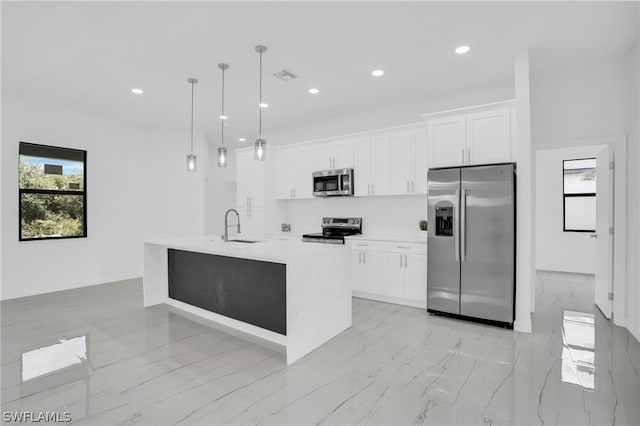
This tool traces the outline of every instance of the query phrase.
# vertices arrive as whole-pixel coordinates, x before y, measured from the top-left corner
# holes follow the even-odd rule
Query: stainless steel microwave
[[[313,173],[313,195],[322,197],[333,196],[354,196],[354,191],[353,180],[354,174],[352,168],[347,168],[343,169],[338,169],[318,171]]]

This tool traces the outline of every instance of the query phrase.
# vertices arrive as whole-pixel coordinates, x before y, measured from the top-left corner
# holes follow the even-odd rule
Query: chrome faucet
[[[240,221],[240,217],[238,211],[234,209],[230,209],[225,212],[224,230],[224,234],[221,238],[226,242],[228,242],[228,215],[230,212],[234,212],[236,214],[237,218],[237,233],[241,232]]]

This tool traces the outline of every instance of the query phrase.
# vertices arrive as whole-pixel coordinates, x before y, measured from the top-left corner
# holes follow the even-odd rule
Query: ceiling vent
[[[275,77],[283,81],[289,81],[298,77],[296,74],[288,70],[285,69],[283,70],[273,74],[274,76]]]

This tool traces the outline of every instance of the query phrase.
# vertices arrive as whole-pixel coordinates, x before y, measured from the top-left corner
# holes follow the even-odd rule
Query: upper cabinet
[[[391,193],[390,162],[390,138],[388,133],[375,133],[375,134],[357,137],[354,143],[355,159],[354,172],[355,196],[388,195]]]
[[[237,157],[237,188],[236,192],[237,196],[237,207],[241,208],[264,207],[264,162],[254,160],[253,151],[254,150],[250,149],[236,152]]]
[[[455,115],[446,117],[429,120],[427,125],[428,131],[429,155],[429,167],[452,166],[465,164],[466,146],[466,115]]]
[[[340,139],[318,144],[314,149],[314,171],[344,168],[354,168],[354,144],[352,139]]]
[[[427,142],[426,127],[423,125],[401,129],[390,134],[390,160],[391,194],[427,194],[427,172],[428,168],[427,157]]]
[[[507,108],[499,108],[430,119],[427,124],[429,152],[429,167],[438,167],[507,162],[513,161],[511,153],[512,138],[511,109]]]
[[[277,154],[277,166],[276,199],[301,199],[313,197],[313,185],[312,174],[314,170],[314,150],[310,147],[284,147],[279,150]]]
[[[511,161],[511,140],[510,109],[492,110],[467,114],[467,135],[468,163],[473,164],[494,163]]]

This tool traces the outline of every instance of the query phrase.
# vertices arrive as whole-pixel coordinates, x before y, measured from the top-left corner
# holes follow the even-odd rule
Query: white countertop
[[[267,239],[256,243],[224,242],[218,235],[195,237],[172,238],[149,240],[144,243],[165,246],[169,248],[220,255],[279,263],[288,263],[296,259],[315,258],[343,246],[339,245],[306,243],[296,239],[279,240]],[[230,240],[234,238],[243,239],[239,236],[230,238]]]

